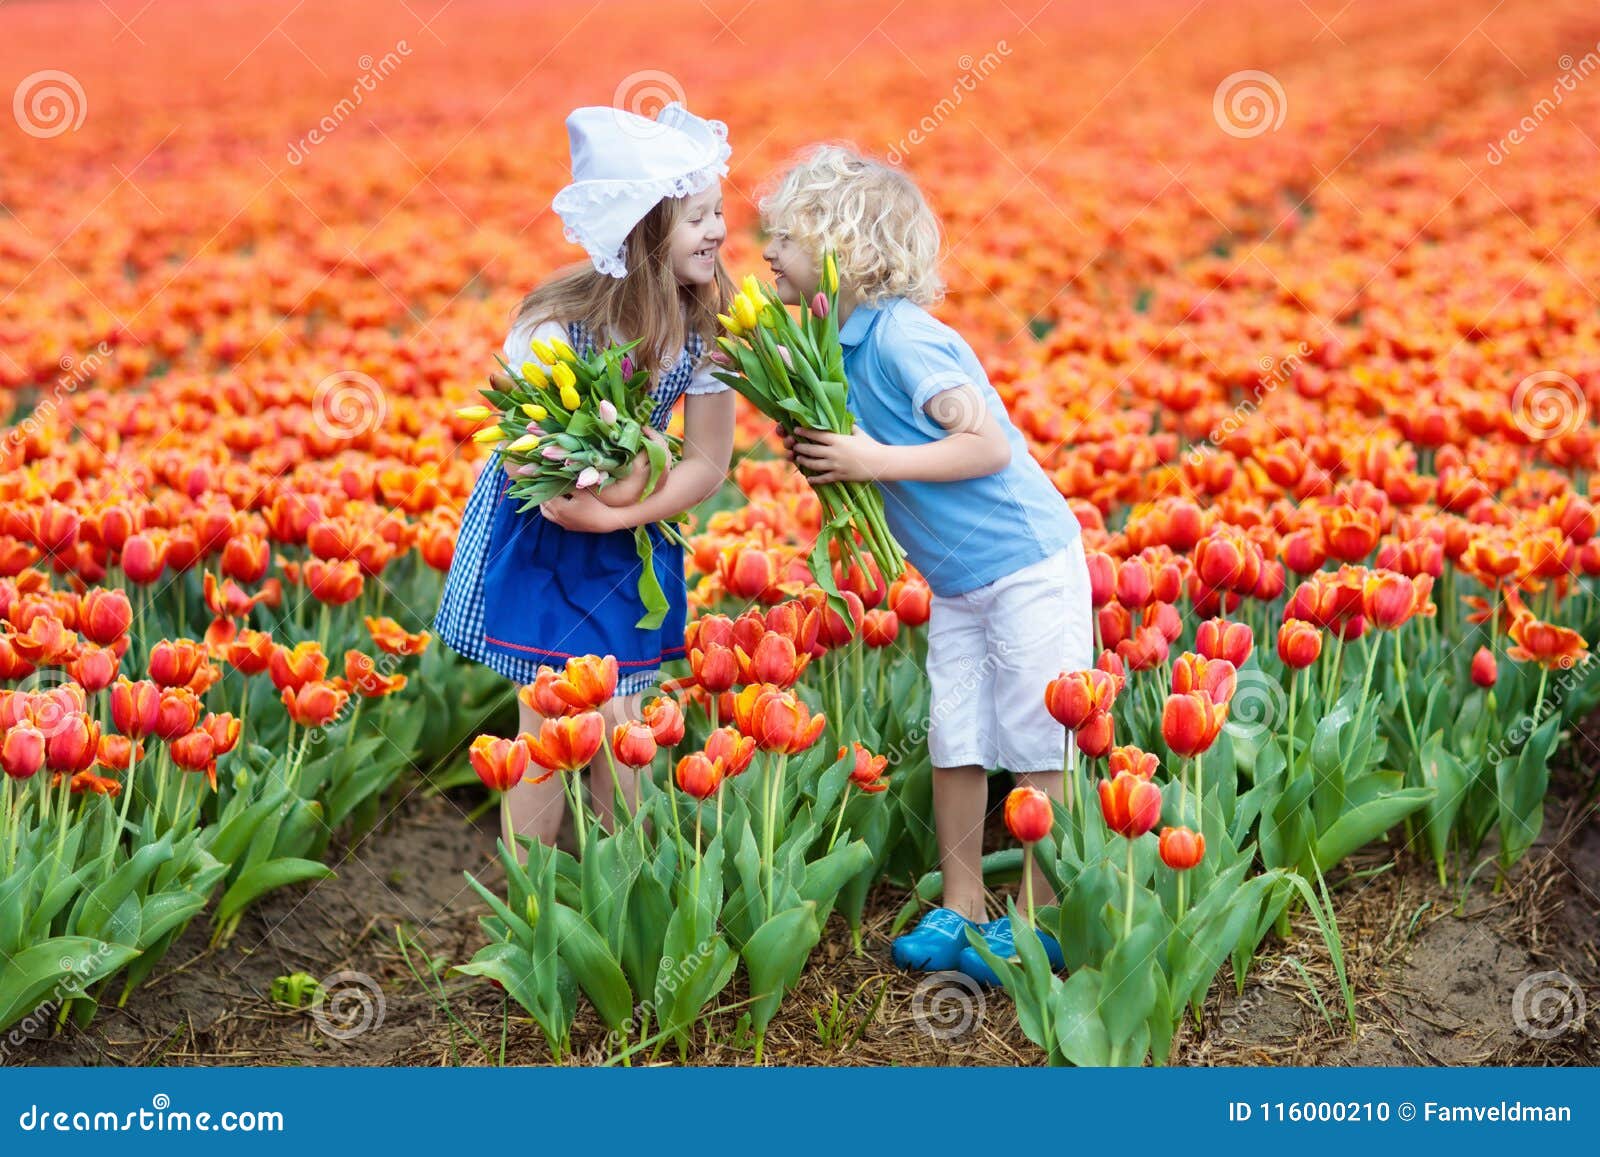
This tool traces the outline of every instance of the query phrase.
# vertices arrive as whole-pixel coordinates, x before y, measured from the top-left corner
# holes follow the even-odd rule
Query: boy
[[[1044,707],[1045,686],[1063,671],[1093,666],[1092,599],[1080,528],[1065,500],[1032,456],[967,342],[924,309],[943,295],[937,269],[940,225],[907,175],[835,145],[822,145],[803,156],[760,203],[771,240],[764,252],[784,300],[804,306],[818,290],[822,253],[833,250],[838,261],[840,337],[856,432],[846,435],[801,429],[787,446],[814,483],[872,480],[883,492],[888,525],[933,590],[927,661],[932,697],[928,732],[936,823],[944,881],[943,903],[892,946],[896,963],[908,969],[959,969],[988,984],[997,980],[965,937],[976,926],[1001,959],[1015,955],[1008,917],[987,924],[981,860],[988,768],[1000,766],[1059,801],[1062,797],[1063,731]],[[1062,966],[1060,946],[1043,935],[1053,965]],[[1053,895],[1036,868],[1035,893]]]

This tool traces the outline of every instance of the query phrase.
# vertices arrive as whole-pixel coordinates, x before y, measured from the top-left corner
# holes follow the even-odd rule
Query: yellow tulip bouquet
[[[674,437],[657,434],[648,422],[656,401],[649,392],[649,374],[630,356],[638,342],[609,346],[583,358],[566,343],[558,340],[532,342],[533,353],[550,371],[531,360],[514,369],[496,355],[504,372],[490,374],[491,387],[482,391],[489,404],[458,409],[461,418],[497,423],[474,434],[474,441],[500,449],[503,467],[513,480],[508,496],[520,503],[518,514],[576,490],[600,491],[626,476],[641,449],[648,456],[649,472],[643,497],[653,492],[681,443]],[[652,544],[645,526],[634,528],[642,568],[638,594],[647,611],[638,624],[641,629],[655,629],[663,619],[668,605],[654,573]],[[683,541],[670,523],[661,522],[663,533]]]
[[[730,369],[714,373],[787,431],[800,427],[843,433],[853,432],[854,420],[846,405],[848,389],[838,332],[837,303],[839,281],[835,256],[830,251],[824,258],[820,290],[808,307],[801,307],[797,320],[774,289],[747,275],[727,314],[718,316],[728,334],[717,340]],[[863,545],[887,584],[903,574],[906,557],[886,525],[881,495],[870,482],[830,482],[814,487],[823,508],[823,525],[809,563],[814,577],[834,599],[840,598],[833,578],[830,552],[836,543],[840,560],[860,564]]]

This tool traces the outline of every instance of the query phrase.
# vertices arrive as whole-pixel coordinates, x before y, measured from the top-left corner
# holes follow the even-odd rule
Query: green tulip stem
[[[1035,913],[1034,894],[1033,869],[1034,846],[1032,842],[1024,844],[1024,859],[1023,870],[1025,905],[1025,921],[1029,929],[1035,928]]]
[[[840,806],[828,845],[828,853],[833,850],[840,831],[850,793],[850,784],[847,779],[842,795]]]
[[[1542,720],[1546,686],[1549,673],[1549,667],[1541,665],[1541,672],[1536,699],[1536,707],[1533,716],[1533,727],[1535,731]]]
[[[772,766],[773,760],[770,753],[764,771],[762,790],[763,798],[762,868],[765,881],[764,893],[765,917],[770,920],[772,913],[772,872],[773,784],[776,778]]]
[[[1133,908],[1135,897],[1134,865],[1135,859],[1135,840],[1130,838],[1127,842],[1127,885],[1123,934],[1124,941],[1131,936],[1133,925]]]
[[[1177,879],[1177,922],[1181,924],[1186,912],[1186,874],[1183,870],[1176,873]]]
[[[1196,831],[1203,835],[1204,825],[1203,757],[1204,751],[1196,753],[1194,761],[1195,767]]]
[[[1295,773],[1295,735],[1296,695],[1300,673],[1299,669],[1291,669],[1288,702],[1288,730],[1286,742],[1286,782],[1292,781]]]
[[[1412,747],[1413,757],[1420,769],[1421,763],[1420,746],[1409,701],[1405,667],[1402,657],[1398,631],[1394,637],[1394,667],[1402,709]]]

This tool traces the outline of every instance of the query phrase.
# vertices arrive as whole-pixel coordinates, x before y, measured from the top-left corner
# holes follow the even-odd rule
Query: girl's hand
[[[539,508],[543,517],[567,530],[591,533],[603,533],[624,529],[625,525],[616,509],[602,502],[597,495],[583,490],[541,504]]]
[[[641,449],[631,461],[627,472],[616,481],[596,493],[596,497],[606,505],[618,508],[634,505],[643,497],[650,475],[650,464],[648,454]],[[646,427],[644,435],[666,447],[667,443],[662,435],[652,427]],[[657,481],[657,489],[663,484],[670,470],[670,453],[669,461]]]
[[[856,432],[845,434],[803,428],[796,428],[792,457],[814,485],[838,482],[875,481],[882,473],[883,445],[862,432],[858,426]]]

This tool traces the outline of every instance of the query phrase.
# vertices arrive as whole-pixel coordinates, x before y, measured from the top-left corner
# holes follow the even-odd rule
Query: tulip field
[[[1600,455],[1600,11],[1583,0],[1314,4],[878,3],[491,3],[487,0],[242,0],[226,7],[65,0],[0,6],[0,59],[14,102],[0,134],[0,1057],[7,1063],[153,1063],[166,1053],[113,1041],[186,1039],[171,1063],[209,1063],[181,994],[202,977],[219,1003],[214,1040],[276,1039],[239,1063],[311,1063],[308,1038],[334,1063],[944,1063],[1127,1065],[1353,1058],[1396,1021],[1394,977],[1438,995],[1458,986],[1479,937],[1517,945],[1473,977],[1496,1018],[1501,1063],[1600,1057],[1595,709],[1600,706],[1600,517],[1589,493]],[[1017,913],[1017,957],[990,960],[1004,985],[940,993],[978,1027],[959,1039],[930,1011],[929,979],[895,971],[888,942],[940,898],[924,662],[932,593],[915,571],[886,582],[871,560],[893,541],[842,551],[820,500],[746,402],[727,484],[689,520],[687,652],[611,734],[597,710],[616,694],[615,657],[581,656],[523,688],[455,654],[430,631],[469,492],[490,451],[474,412],[519,299],[579,256],[548,206],[568,175],[563,117],[577,103],[654,110],[674,98],[729,125],[725,265],[765,279],[757,193],[801,145],[845,138],[915,175],[945,226],[941,318],[961,332],[1083,529],[1095,612],[1096,663],[1036,688],[1062,729],[1065,801],[1014,797],[996,775],[984,864],[993,915]],[[509,847],[500,793],[539,776],[559,776],[575,808],[558,845]],[[357,975],[409,1025],[382,1053],[348,1054],[350,1031],[327,1031],[337,976]],[[601,824],[578,772],[593,759],[645,769],[637,813]],[[1225,1045],[1265,992],[1319,1050]],[[1383,1059],[1444,1064],[1475,1056],[1452,1023]],[[364,909],[327,928],[311,915],[358,885]],[[1560,1012],[1525,995],[1528,975],[1561,975]],[[1053,970],[1028,922],[1060,941],[1067,967]],[[518,699],[547,721],[519,735]],[[1037,863],[1057,897],[1024,886]]]

